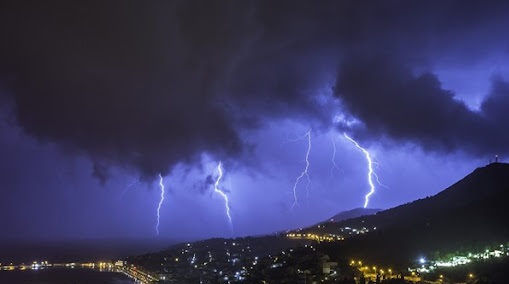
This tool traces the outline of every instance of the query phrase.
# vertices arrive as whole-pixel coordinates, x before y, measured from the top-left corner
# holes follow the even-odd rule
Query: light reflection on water
[[[19,270],[11,271],[0,271],[0,283],[4,284],[24,284],[28,283],[35,284],[87,284],[91,283],[98,284],[131,284],[136,283],[123,274],[111,272],[101,272],[97,270],[87,269],[77,269],[53,268],[51,269],[46,269],[34,271],[35,270],[27,270],[23,271]]]

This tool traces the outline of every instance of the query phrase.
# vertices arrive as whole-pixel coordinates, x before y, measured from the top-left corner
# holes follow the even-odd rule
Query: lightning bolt
[[[232,219],[230,213],[229,201],[228,197],[219,187],[220,182],[223,176],[222,164],[221,161],[218,163],[217,170],[217,171],[219,175],[214,185],[214,191],[223,197],[225,204],[226,214],[228,218],[230,226],[232,229],[233,231],[233,226]]]
[[[160,180],[159,179],[159,184],[161,191],[160,200],[158,204],[157,211],[157,221],[155,229],[156,229],[156,234],[159,235],[160,214],[160,210],[163,202],[164,200],[165,188],[163,182],[163,178],[161,174],[159,174]]]
[[[385,188],[390,189],[389,187],[382,183],[381,182],[379,179],[378,173],[377,175],[376,172],[373,172],[374,175],[376,179],[377,184]],[[380,169],[378,168],[381,167],[381,164],[376,157],[373,159],[377,160],[372,163],[376,165],[376,169]]]
[[[335,160],[337,148],[336,150],[336,144],[334,136],[334,134],[331,134],[331,138],[333,149],[332,157],[331,158],[332,166],[330,170],[330,178],[332,179],[334,176],[334,169],[339,170],[338,166],[337,165]]]
[[[130,188],[140,182],[139,180],[140,179],[136,180],[127,185],[126,187],[120,195],[120,199],[121,198],[130,190]]]
[[[309,156],[311,149],[311,128],[301,139],[307,136],[308,140],[308,146],[305,158],[306,165],[304,169],[301,174],[297,177],[295,182],[293,188],[294,201],[291,208],[293,209],[296,206],[300,204],[298,204],[297,191],[297,187],[301,179],[302,179],[305,175],[307,179],[306,190],[308,196],[309,194],[309,190],[308,190],[310,182],[311,182],[310,178],[308,174],[309,164],[310,166],[309,160]]]
[[[370,191],[366,194],[365,199],[364,208],[367,208],[369,201],[370,196],[375,193],[375,186],[373,182],[373,175],[378,181],[378,177],[376,174],[373,169],[373,161],[372,161],[370,153],[365,149],[358,144],[355,140],[350,137],[345,133],[343,133],[346,139],[353,143],[354,145],[364,153],[367,161],[369,170],[368,173],[368,182],[370,187]]]

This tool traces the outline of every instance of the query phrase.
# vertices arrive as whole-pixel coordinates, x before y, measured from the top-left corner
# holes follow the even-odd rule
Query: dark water
[[[88,241],[65,241],[43,242],[0,241],[0,263],[13,263],[17,264],[26,263],[31,263],[34,261],[47,261],[51,263],[80,262],[94,262],[121,259],[130,256],[159,251],[175,243],[175,242],[162,240],[158,241],[151,240],[147,241],[109,241],[105,240],[99,241],[94,240]]]
[[[131,284],[135,282],[123,274],[111,272],[102,272],[90,269],[80,269],[50,268],[52,269],[36,270],[26,270],[22,271],[18,270],[12,271],[0,271],[0,284]]]

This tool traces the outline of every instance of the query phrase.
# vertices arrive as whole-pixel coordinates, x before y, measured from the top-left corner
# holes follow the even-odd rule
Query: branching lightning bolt
[[[380,182],[378,175],[378,174],[375,173],[377,172],[373,172],[374,175],[376,179],[376,182],[381,186],[388,189],[390,188],[384,184]],[[373,161],[373,165],[374,163],[377,167],[375,168],[378,169],[381,165],[381,164],[376,157],[373,158],[377,161]]]
[[[130,190],[130,188],[140,182],[139,180],[140,179],[136,180],[127,185],[125,189],[124,189],[120,195],[120,199],[124,197],[123,196]]]
[[[373,168],[373,162],[370,154],[367,150],[362,147],[354,140],[345,133],[343,133],[346,139],[353,143],[354,145],[364,153],[367,161],[369,170],[368,173],[368,181],[370,188],[370,190],[368,194],[366,194],[365,199],[364,208],[367,208],[369,201],[370,196],[375,193],[375,186],[373,182],[373,177],[374,175],[377,180],[379,178],[378,177],[374,171]]]
[[[306,165],[304,169],[300,175],[296,178],[293,189],[294,201],[291,208],[293,209],[298,203],[297,192],[296,190],[299,183],[301,179],[305,176],[306,176],[307,180],[306,189],[307,195],[309,194],[309,190],[308,189],[311,182],[310,178],[308,174],[309,164],[310,166],[309,160],[309,156],[311,149],[311,130],[308,130],[308,131],[303,137],[307,136],[308,140],[308,146],[305,158]]]
[[[220,189],[219,188],[219,184],[223,176],[222,164],[223,163],[219,162],[217,167],[217,171],[219,175],[214,185],[214,191],[223,197],[223,198],[225,202],[226,214],[228,218],[230,226],[233,230],[233,226],[232,219],[230,213],[229,200],[227,195]]]
[[[165,188],[163,182],[163,178],[161,174],[159,174],[160,179],[159,184],[161,191],[160,200],[158,204],[157,211],[157,221],[155,229],[156,229],[156,234],[159,235],[160,214],[160,210],[163,202],[164,200]]]

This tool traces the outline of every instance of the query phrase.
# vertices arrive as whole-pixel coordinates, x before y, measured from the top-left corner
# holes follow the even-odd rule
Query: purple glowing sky
[[[0,48],[0,215],[5,217],[0,232],[0,239],[156,238],[163,239],[189,239],[260,234],[314,224],[342,211],[363,206],[369,187],[366,177],[368,168],[364,154],[342,135],[346,132],[370,151],[382,186],[370,197],[369,208],[388,208],[438,193],[497,154],[508,154],[509,136],[505,126],[509,124],[509,39],[504,35],[509,22],[509,5],[503,1],[479,1],[393,2],[378,1],[366,6],[353,1],[307,2],[237,1],[205,4],[192,1],[173,1],[163,5],[131,2],[119,7],[99,2],[70,5],[65,2],[28,8],[9,2],[0,7],[0,29],[9,41]],[[222,164],[221,188],[228,196],[233,227],[226,216],[224,199],[214,191],[219,160]],[[159,233],[156,237],[156,211],[160,196],[159,173],[164,177],[165,199],[160,210]],[[312,141],[307,176],[299,180],[294,194],[292,189],[305,168],[309,128]],[[296,195],[300,204],[292,207]]]

